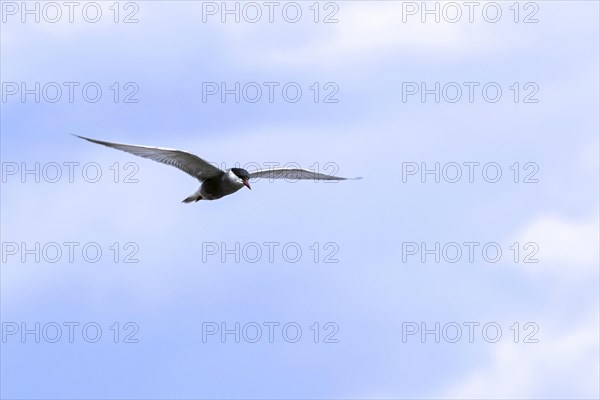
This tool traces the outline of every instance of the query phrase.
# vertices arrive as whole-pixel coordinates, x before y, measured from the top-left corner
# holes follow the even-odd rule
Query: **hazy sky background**
[[[267,5],[258,1],[263,17],[253,24],[254,9],[248,7],[239,22],[208,13],[223,3],[180,1],[96,2],[102,13],[97,23],[86,22],[95,17],[95,5],[80,1],[69,23],[68,6],[58,2],[62,17],[54,24],[56,6],[41,2],[39,24],[33,14],[22,15],[22,2],[2,1],[1,39],[2,268],[1,273],[1,397],[18,399],[183,398],[599,398],[599,61],[599,5],[591,1],[559,1],[479,3],[471,15],[465,3],[437,3],[442,16],[422,15],[422,2],[356,1],[278,3],[270,24]],[[333,165],[340,176],[363,176],[364,180],[333,183],[260,181],[220,201],[181,204],[200,184],[174,168],[79,140],[72,133],[105,140],[185,149],[223,167],[295,163],[313,169]],[[258,103],[206,95],[207,81],[232,88],[256,81],[264,90]],[[460,243],[463,255],[455,264],[452,244],[436,263],[433,255],[408,255],[413,242],[431,249],[437,244]],[[445,173],[437,184],[433,175],[403,175],[411,166],[433,168],[437,162]],[[485,243],[497,243],[503,251],[498,262],[487,262],[480,252]],[[429,90],[439,81],[441,98],[405,94],[423,82]],[[285,101],[280,88],[292,81],[303,90],[296,103]],[[503,172],[497,183],[486,182],[481,167],[491,162]],[[484,99],[481,88],[489,82],[503,91],[497,103]],[[89,82],[103,91],[97,102],[86,101],[81,90]],[[239,344],[234,334],[205,336],[207,328],[233,329],[240,323]],[[98,262],[87,262],[81,250],[86,244],[103,252]],[[407,328],[434,329],[439,322],[439,344],[434,334],[405,336]],[[471,263],[464,242],[478,243]],[[276,82],[273,102],[269,102],[266,82]],[[297,325],[303,333],[295,344],[288,341]],[[21,337],[23,327],[34,331],[39,322],[39,344],[34,333]],[[478,163],[471,183],[465,163]],[[97,342],[89,343],[96,325],[103,330]],[[462,178],[453,184],[455,163],[461,166]],[[296,3],[303,13],[297,23],[285,21],[295,16]],[[38,162],[40,175],[22,174],[22,168],[34,169]],[[256,324],[262,328],[262,338],[252,344]],[[450,103],[457,85],[463,90],[461,99]],[[72,263],[65,243],[76,242]],[[474,99],[469,102],[467,82],[474,82]],[[272,263],[265,243],[276,243]],[[325,96],[334,91],[337,102],[324,103]],[[123,343],[136,326],[135,343]],[[69,341],[68,323],[75,323],[73,341]],[[492,342],[495,326],[503,331],[496,343]],[[269,323],[275,323],[273,343],[269,342]],[[534,249],[537,263],[523,262]],[[21,84],[34,91],[22,99]],[[457,324],[463,335],[451,344]],[[297,248],[303,252],[298,262],[291,262]],[[468,323],[477,324],[470,343]],[[91,184],[97,166],[103,175]],[[123,262],[131,252],[138,263]],[[319,89],[319,102],[314,102],[315,81]],[[138,183],[124,183],[129,172]],[[53,344],[57,325],[63,334]],[[453,23],[457,4],[462,17]],[[285,338],[280,328],[292,325]],[[59,86],[63,96],[52,101]],[[324,262],[333,251],[335,263]],[[71,183],[68,165],[75,165]],[[68,85],[75,88],[70,103]],[[84,338],[82,326],[92,326]]]

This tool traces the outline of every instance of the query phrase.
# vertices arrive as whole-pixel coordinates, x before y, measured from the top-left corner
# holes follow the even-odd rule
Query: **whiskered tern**
[[[245,186],[251,190],[249,179],[254,178],[285,179],[300,180],[337,180],[358,179],[362,178],[346,178],[319,173],[305,169],[291,168],[275,168],[265,169],[249,172],[241,168],[231,168],[224,171],[195,155],[184,151],[165,148],[115,143],[93,139],[77,135],[73,135],[90,142],[110,147],[175,167],[198,179],[202,183],[197,191],[182,201],[185,203],[196,202],[200,200],[215,200],[234,193]]]

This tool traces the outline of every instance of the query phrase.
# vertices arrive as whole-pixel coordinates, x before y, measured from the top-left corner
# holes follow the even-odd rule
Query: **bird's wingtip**
[[[106,142],[101,141],[83,136],[71,133],[71,135],[76,137],[87,141],[93,143],[106,145]]]

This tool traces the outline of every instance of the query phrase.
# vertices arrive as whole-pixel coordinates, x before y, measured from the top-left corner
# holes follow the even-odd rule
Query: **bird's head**
[[[231,170],[242,182],[248,189],[252,189],[249,183],[250,176],[248,172],[244,169],[240,168],[231,168]]]

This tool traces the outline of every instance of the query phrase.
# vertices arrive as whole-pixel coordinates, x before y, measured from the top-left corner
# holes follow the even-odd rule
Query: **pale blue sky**
[[[1,305],[3,332],[21,324],[98,323],[104,332],[99,343],[88,343],[79,335],[69,344],[66,327],[57,343],[9,334],[1,344],[1,397],[18,399],[41,398],[595,398],[599,397],[598,150],[599,114],[598,2],[535,1],[537,23],[525,24],[521,20],[535,8],[520,9],[519,23],[513,22],[512,2],[498,2],[503,13],[499,23],[488,23],[476,11],[473,22],[420,22],[418,15],[402,17],[402,2],[337,2],[337,24],[313,23],[312,2],[300,2],[304,17],[294,25],[278,17],[274,23],[221,23],[217,17],[202,23],[202,2],[137,2],[136,24],[113,23],[112,2],[101,2],[102,20],[92,25],[75,12],[75,23],[21,22],[4,3],[0,43],[3,96],[8,83],[97,82],[104,92],[98,103],[63,99],[54,103],[10,96],[2,104],[1,136],[3,172],[11,166],[98,162],[104,175],[98,183],[87,183],[78,173],[74,182],[34,183],[32,176],[8,175],[2,183],[2,236]],[[185,149],[220,165],[293,161],[305,167],[334,162],[342,176],[363,176],[364,180],[333,183],[261,181],[219,201],[182,204],[181,200],[196,190],[198,183],[178,170],[73,138],[72,133],[105,140]],[[202,102],[202,82],[296,82],[304,89],[300,102]],[[486,183],[479,174],[474,183],[423,183],[416,177],[402,183],[402,164],[407,163],[496,162],[504,173],[498,184]],[[496,104],[477,96],[474,102],[402,101],[402,83],[497,82],[504,94]],[[420,262],[418,255],[403,262],[402,243],[496,242],[504,249],[501,261]],[[287,343],[280,334],[270,344],[265,335],[258,343],[211,337],[203,344],[202,330],[205,323],[297,323],[304,332],[298,343]],[[487,343],[478,330],[473,344],[464,336],[458,343],[401,337],[404,323],[497,323],[504,333],[498,343]],[[97,243],[104,253],[100,262],[68,261],[66,254],[56,263],[21,261],[21,253],[9,254],[9,243]],[[210,256],[203,262],[207,242],[231,247],[256,242],[294,243],[304,251],[299,263],[286,262],[279,252],[272,264],[265,255],[256,263]],[[512,243],[534,242],[539,248],[536,264],[513,263]],[[336,104],[314,103],[309,86],[334,82],[339,88]],[[137,83],[139,103],[113,103],[111,84]],[[509,166],[536,162],[538,183],[514,183]],[[538,104],[514,103],[510,85],[536,83]],[[136,163],[138,183],[113,183],[110,166]],[[122,342],[125,322],[136,322],[138,343],[114,343],[110,326],[119,321]],[[125,243],[135,242],[139,263],[114,263],[112,245],[118,242],[122,261]],[[338,343],[323,343],[325,323],[336,323]],[[523,343],[526,322],[536,323],[538,343]],[[338,263],[322,263],[328,242],[336,243]],[[311,327],[320,323],[319,343],[314,343]],[[513,323],[520,323],[519,343],[513,342]],[[319,263],[312,260],[315,241],[320,245]]]

